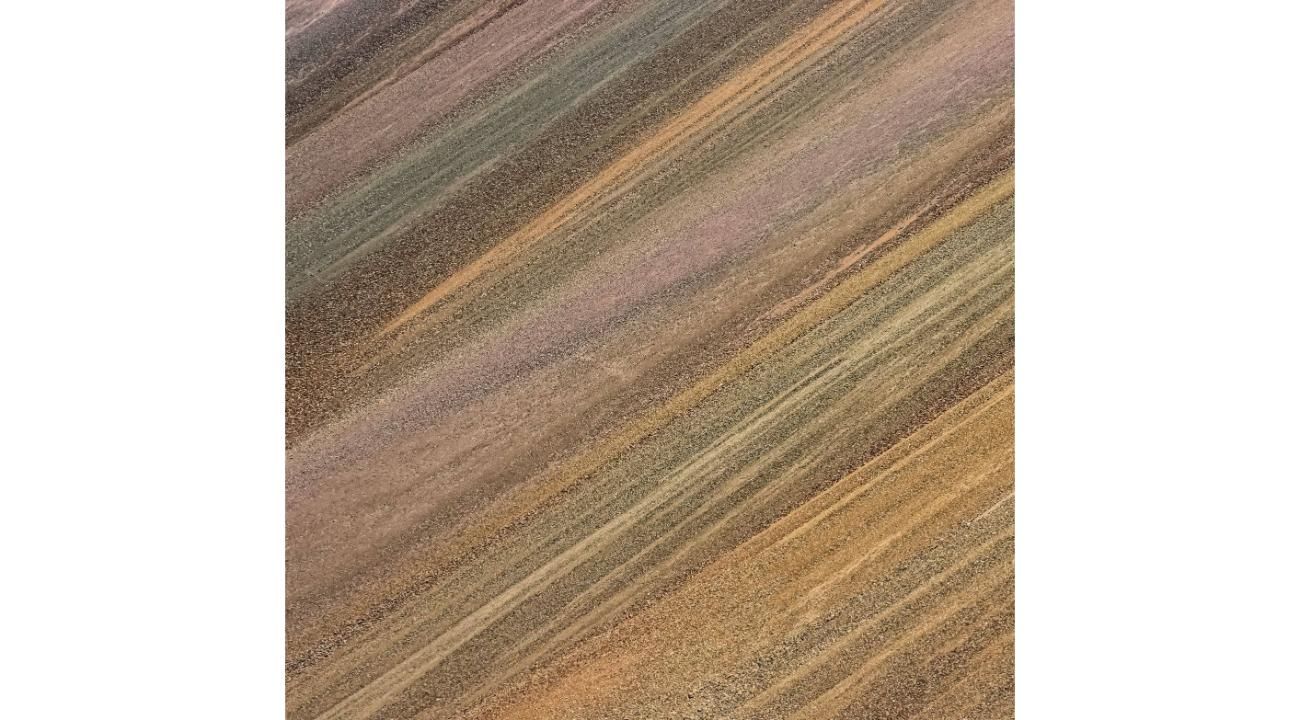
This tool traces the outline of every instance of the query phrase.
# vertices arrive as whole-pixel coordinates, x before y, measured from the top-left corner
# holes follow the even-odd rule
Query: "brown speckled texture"
[[[1014,706],[1013,437],[1014,357],[1013,7],[1009,0],[289,0],[287,7],[287,697],[289,718],[1011,718]]]

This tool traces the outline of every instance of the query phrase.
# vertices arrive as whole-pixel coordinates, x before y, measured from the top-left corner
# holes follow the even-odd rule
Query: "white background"
[[[258,2],[21,3],[6,8],[3,23],[3,207],[3,428],[1,717],[274,718],[283,717],[283,249],[283,8]],[[1021,0],[1017,14],[1018,522],[1017,716],[1031,718],[1295,718],[1296,620],[1297,239],[1297,16],[1289,3],[1112,2],[1087,4]]]

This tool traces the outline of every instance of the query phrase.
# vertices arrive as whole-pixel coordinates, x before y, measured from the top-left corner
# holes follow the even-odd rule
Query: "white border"
[[[1161,718],[1294,718],[1295,583],[1296,267],[1297,71],[1294,4],[1158,2],[1086,4],[1021,1],[1017,17],[1017,612],[1017,716],[1036,719]]]
[[[2,717],[283,718],[283,298],[283,8],[277,3],[13,3],[4,12],[4,206],[5,419],[3,480],[4,621]]]

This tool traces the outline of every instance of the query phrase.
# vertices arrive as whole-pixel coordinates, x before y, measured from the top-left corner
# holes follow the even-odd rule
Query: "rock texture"
[[[1011,0],[287,0],[287,694],[289,718],[1010,718],[1013,714],[1013,233],[1013,10]]]

